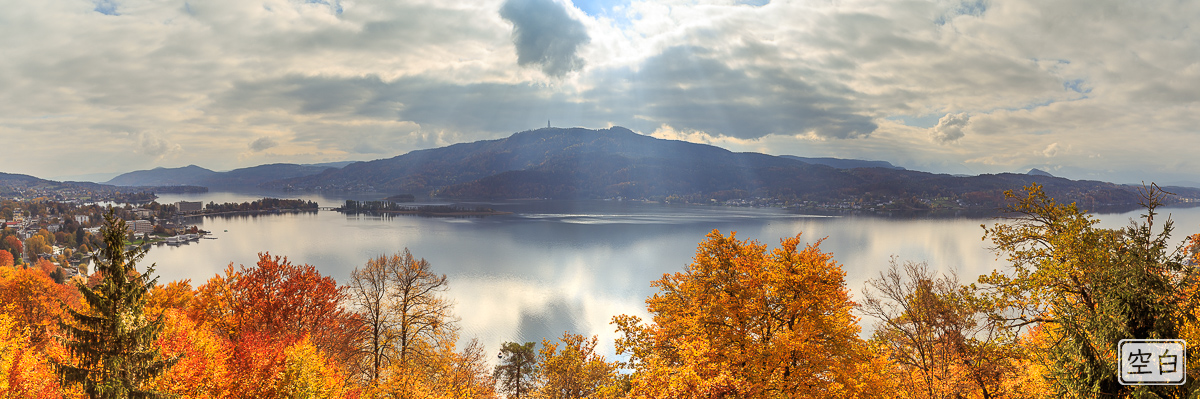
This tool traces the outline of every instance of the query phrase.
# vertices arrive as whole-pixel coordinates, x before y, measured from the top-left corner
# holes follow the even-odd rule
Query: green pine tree
[[[1008,315],[994,316],[1018,326],[1042,324],[1053,327],[1048,330],[1048,347],[1042,348],[1040,361],[1046,366],[1056,397],[1172,398],[1200,396],[1200,387],[1193,379],[1180,386],[1136,386],[1119,384],[1117,350],[1121,339],[1178,339],[1181,326],[1190,318],[1200,299],[1187,294],[1195,289],[1197,268],[1186,263],[1182,249],[1170,251],[1169,246],[1173,225],[1169,218],[1159,226],[1155,225],[1158,207],[1167,193],[1155,186],[1148,187],[1142,192],[1146,211],[1141,222],[1134,222],[1122,229],[1097,228],[1098,220],[1073,205],[1058,204],[1036,185],[1026,189],[1028,195],[1014,206],[1014,210],[1025,215],[1008,224],[999,224],[987,231],[1002,252],[1007,253],[1014,266],[1012,275],[995,273],[980,279],[990,285],[1000,301],[1011,305]]]
[[[179,359],[163,357],[155,342],[163,327],[161,317],[151,321],[144,316],[145,294],[155,285],[157,278],[149,278],[154,268],[152,264],[142,275],[136,272],[135,265],[146,253],[141,247],[125,251],[126,224],[110,211],[105,217],[106,226],[102,231],[104,245],[98,252],[97,269],[103,276],[102,283],[91,289],[81,282],[77,285],[88,305],[86,310],[78,311],[68,308],[69,320],[60,324],[66,336],[63,343],[74,360],[55,367],[64,385],[81,387],[90,398],[158,398],[159,394],[145,389],[145,384],[174,364]]]
[[[501,363],[495,367],[493,375],[499,384],[499,390],[511,399],[519,399],[523,397],[529,397],[536,388],[537,368],[536,354],[534,350],[535,342],[520,344],[513,342],[503,342],[499,356]]]

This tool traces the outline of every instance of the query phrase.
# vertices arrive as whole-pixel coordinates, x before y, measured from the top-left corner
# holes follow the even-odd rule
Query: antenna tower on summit
[[[549,119],[547,122],[547,128],[551,128],[550,121]]]

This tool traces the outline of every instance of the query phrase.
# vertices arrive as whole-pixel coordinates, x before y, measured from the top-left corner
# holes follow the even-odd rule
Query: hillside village
[[[78,275],[88,275],[91,263],[90,254],[100,244],[100,231],[107,206],[53,201],[21,201],[5,200],[0,205],[0,250],[7,250],[12,256],[14,265],[42,266],[57,280],[62,281]],[[180,202],[164,205],[152,202],[138,206],[128,205],[112,208],[117,216],[126,222],[131,232],[127,238],[127,245],[147,245],[159,242],[173,242],[180,243],[199,238],[199,229],[184,222],[178,217],[203,211],[201,202]]]

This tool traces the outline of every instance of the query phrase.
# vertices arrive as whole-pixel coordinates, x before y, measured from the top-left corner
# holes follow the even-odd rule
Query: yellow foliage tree
[[[886,366],[886,360],[874,355],[867,344],[858,337],[859,328],[850,312],[854,305],[844,284],[844,273],[829,253],[819,251],[819,241],[800,248],[800,236],[783,239],[780,247],[768,253],[764,244],[736,239],[735,232],[726,237],[715,229],[699,247],[693,262],[683,272],[667,275],[652,284],[661,290],[646,301],[654,320],[646,325],[636,316],[620,315],[613,320],[624,337],[617,340],[618,353],[629,353],[633,370],[630,397],[672,398],[677,397],[731,397],[754,398],[791,397],[862,397],[885,396],[886,383],[878,373],[861,373],[865,365]]]
[[[339,367],[312,344],[309,339],[306,338],[284,350],[285,363],[279,379],[279,393],[281,398],[298,399],[316,399],[339,398],[345,397],[349,390],[347,386],[345,377],[338,371]]]
[[[495,390],[496,384],[485,360],[483,347],[474,338],[460,351],[455,348],[456,335],[452,335],[436,340],[438,347],[426,347],[427,342],[420,342],[422,357],[401,363],[397,362],[390,364],[381,372],[379,380],[370,389],[366,396],[374,398],[490,399],[499,397]]]
[[[0,313],[0,398],[55,398],[62,397],[57,380],[44,355],[34,347],[25,328],[22,328],[16,320],[7,314]]]
[[[606,362],[603,356],[595,352],[597,337],[586,339],[581,335],[565,332],[560,339],[562,346],[560,351],[559,344],[544,339],[538,355],[538,389],[534,396],[545,399],[564,399],[602,397],[610,397],[615,395],[620,381],[616,373],[618,362]]]

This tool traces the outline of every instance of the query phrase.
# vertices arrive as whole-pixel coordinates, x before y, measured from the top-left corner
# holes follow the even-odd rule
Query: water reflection
[[[679,272],[690,262],[697,244],[714,229],[777,246],[779,238],[801,234],[806,243],[824,239],[820,248],[833,254],[846,272],[847,286],[856,293],[885,266],[893,254],[903,260],[927,261],[934,269],[957,271],[962,282],[974,281],[979,275],[1004,266],[986,247],[979,224],[995,222],[989,218],[937,218],[815,217],[774,209],[672,206],[622,202],[588,201],[580,202],[520,202],[490,203],[486,206],[516,214],[478,218],[446,218],[345,216],[331,211],[245,217],[201,218],[201,226],[219,238],[179,247],[154,247],[145,260],[157,263],[163,280],[190,279],[197,286],[231,264],[252,264],[262,250],[286,256],[295,263],[309,263],[345,284],[352,270],[370,258],[410,248],[414,255],[429,260],[435,271],[448,274],[450,290],[466,338],[477,337],[492,350],[504,341],[534,341],[558,337],[565,330],[597,335],[611,356],[614,333],[609,321],[613,315],[624,313],[646,317],[644,299],[656,291],[649,284],[666,273]],[[1200,231],[1200,211],[1172,210],[1180,233]],[[210,193],[214,202],[248,201],[262,197],[242,194]],[[1103,216],[1105,227],[1121,227],[1136,213]],[[303,198],[328,206],[344,200],[311,195]]]

